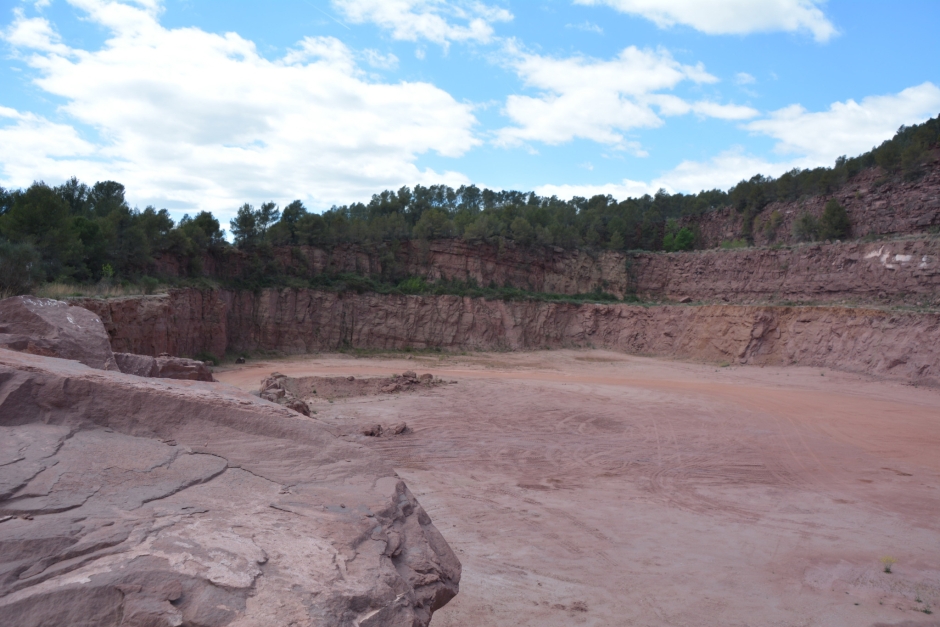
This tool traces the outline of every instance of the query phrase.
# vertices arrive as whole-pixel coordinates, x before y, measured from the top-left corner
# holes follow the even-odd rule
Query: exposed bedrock
[[[364,448],[335,438],[319,421],[217,384],[149,379],[86,367],[79,362],[0,349],[0,615],[5,626],[34,627],[55,625],[140,626],[187,625],[257,627],[275,625],[426,626],[433,612],[456,594],[461,566],[426,514],[391,468]]]
[[[25,353],[71,359],[97,369],[117,371],[144,377],[166,378],[205,381],[214,381],[211,372],[205,363],[191,359],[161,355],[157,357],[112,352],[109,336],[98,316],[89,310],[60,301],[32,296],[19,296],[0,301],[0,347]]]
[[[19,296],[0,300],[0,347],[27,353],[77,360],[93,368],[119,371],[110,346],[109,337],[97,316],[86,309],[70,305],[65,302],[31,296]]]
[[[257,292],[174,290],[169,295],[84,302],[102,318],[116,350],[145,353],[195,354],[201,351],[273,351],[294,354],[351,347],[357,348],[532,349],[581,346],[603,347],[631,353],[738,363],[822,366],[922,383],[940,384],[940,314],[890,311],[860,308],[710,305],[706,306],[649,306],[490,301],[452,296],[397,296],[340,294],[303,289],[270,289]],[[202,319],[195,312],[210,310],[218,315]]]
[[[310,247],[283,248],[274,251],[280,266],[300,276],[336,273],[356,273],[368,275],[422,276],[430,281],[447,280],[473,281],[484,286],[493,284],[549,293],[574,294],[603,290],[620,297],[634,293],[646,299],[718,301],[746,304],[771,301],[826,302],[846,300],[863,303],[884,302],[916,304],[925,300],[935,303],[940,293],[940,238],[923,237],[903,240],[798,245],[790,248],[756,248],[733,250],[712,250],[676,253],[627,253],[607,251],[566,250],[553,247],[522,247],[508,241],[501,246],[455,240],[404,241],[395,255],[353,245],[339,245],[329,251]],[[221,263],[208,257],[203,262],[209,274],[220,278],[238,276],[248,258],[235,251]],[[193,311],[180,311],[179,315],[220,316],[210,303],[192,302]],[[178,270],[171,259],[162,260],[161,271],[175,275]]]

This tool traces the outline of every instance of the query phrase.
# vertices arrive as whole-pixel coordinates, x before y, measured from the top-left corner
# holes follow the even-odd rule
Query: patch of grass
[[[748,243],[744,238],[740,239],[725,240],[720,243],[720,248],[725,250],[740,249],[748,247]]]
[[[148,295],[157,292],[161,286],[161,282],[153,277],[145,277],[138,283],[122,283],[114,284],[104,281],[93,284],[80,284],[61,282],[53,282],[40,285],[33,292],[34,296],[59,300],[71,298],[116,298],[128,296]]]
[[[347,273],[321,274],[305,278],[283,275],[267,275],[263,279],[251,280],[238,279],[221,281],[218,286],[229,289],[255,291],[266,288],[280,288],[313,289],[338,293],[373,293],[391,295],[426,295],[443,296],[448,295],[477,298],[488,300],[590,303],[641,302],[633,294],[621,299],[598,288],[591,292],[572,295],[537,292],[506,286],[499,286],[494,283],[484,287],[474,281],[444,280],[429,282],[423,277],[411,276],[395,282],[378,277]]]

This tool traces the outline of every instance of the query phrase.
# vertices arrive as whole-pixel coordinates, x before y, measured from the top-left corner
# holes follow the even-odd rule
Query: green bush
[[[145,294],[149,295],[154,293],[159,286],[159,280],[153,277],[145,276],[140,281],[142,287]]]
[[[806,242],[811,241],[815,241],[819,236],[819,223],[815,217],[808,213],[804,212],[798,217],[794,223],[793,230],[794,236],[797,240]]]
[[[28,293],[34,285],[42,280],[44,275],[40,265],[41,259],[39,251],[32,245],[28,243],[14,243],[0,240],[0,297],[5,297]]]
[[[825,206],[824,211],[818,225],[818,232],[819,238],[825,240],[846,239],[850,232],[850,224],[848,215],[844,207],[835,199],[830,199]]]

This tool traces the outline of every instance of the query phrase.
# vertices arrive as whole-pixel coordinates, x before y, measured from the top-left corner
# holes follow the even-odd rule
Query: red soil
[[[405,358],[313,356],[251,364],[216,373],[217,379],[251,390],[274,369],[289,376],[385,376],[411,369],[460,382],[410,394],[382,394],[311,403],[335,433],[370,446],[392,461],[464,564],[459,596],[433,616],[434,626],[675,625],[772,626],[940,625],[928,609],[940,613],[940,392],[817,368],[744,366],[727,368],[633,357],[610,351],[558,351]],[[385,439],[359,436],[361,425],[407,421],[410,433]],[[892,574],[883,573],[880,557],[896,558]]]

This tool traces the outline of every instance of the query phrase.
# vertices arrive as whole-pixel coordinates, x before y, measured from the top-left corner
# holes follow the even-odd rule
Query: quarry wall
[[[889,311],[864,308],[712,305],[707,306],[599,304],[491,301],[454,296],[396,296],[326,292],[304,289],[269,289],[258,292],[184,289],[165,295],[106,300],[87,300],[77,303],[94,311],[105,322],[115,351],[153,354],[191,355],[267,351],[293,354],[349,348],[533,349],[571,347],[607,348],[631,353],[731,363],[790,364],[827,367],[930,385],[940,385],[940,314]]]
[[[307,247],[276,250],[280,262],[301,277],[327,273],[387,274],[392,265],[397,276],[421,276],[430,281],[448,280],[473,281],[482,286],[494,284],[539,292],[574,294],[603,290],[621,298],[632,293],[643,299],[713,301],[748,303],[774,301],[819,302],[842,301],[917,304],[932,304],[940,295],[940,237],[924,237],[877,242],[857,242],[799,245],[786,248],[757,248],[666,253],[591,252],[550,247],[522,248],[509,242],[502,246],[469,243],[461,240],[438,240],[426,243],[404,242],[394,258],[356,246],[341,246],[329,251]],[[238,255],[232,257],[227,273],[241,272]]]
[[[833,197],[845,207],[851,223],[851,235],[854,239],[869,236],[898,236],[922,234],[940,228],[940,168],[935,154],[934,159],[918,178],[907,180],[900,176],[886,177],[881,169],[875,168],[862,171],[830,195],[808,197],[795,201],[770,203],[756,216],[752,233],[754,245],[794,244],[793,224],[801,214],[807,213],[819,219],[828,200]],[[682,224],[693,227],[698,234],[697,247],[706,248],[718,247],[723,242],[743,237],[742,216],[731,207],[723,207],[711,212],[682,219]]]

